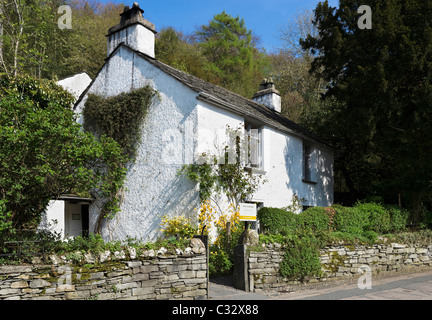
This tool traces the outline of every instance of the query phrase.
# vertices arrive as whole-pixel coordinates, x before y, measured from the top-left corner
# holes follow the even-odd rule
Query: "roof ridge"
[[[157,68],[171,76],[197,93],[204,93],[226,103],[226,107],[229,105],[232,112],[255,119],[270,126],[280,131],[284,131],[298,136],[303,139],[312,140],[332,148],[329,144],[321,140],[305,128],[275,111],[251,99],[247,98],[218,85],[211,83],[196,76],[171,66],[144,53],[134,49],[122,42],[120,43],[106,59],[105,65],[118,50],[121,46],[130,50],[153,65]],[[82,98],[86,95],[89,89],[93,84],[97,77],[97,75],[82,94],[75,105],[81,102]],[[98,73],[99,74],[103,67],[103,65]]]

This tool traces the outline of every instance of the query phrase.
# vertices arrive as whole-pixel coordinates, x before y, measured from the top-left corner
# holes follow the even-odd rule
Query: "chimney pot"
[[[132,8],[125,6],[123,13],[120,14],[121,18],[120,23],[108,30],[107,39],[108,37],[107,55],[110,55],[120,43],[124,43],[133,49],[148,55],[153,58],[155,57],[154,51],[155,43],[155,35],[156,33],[154,25],[143,17],[144,10],[140,8],[137,2],[134,2]]]
[[[272,110],[281,113],[281,98],[280,93],[276,89],[272,78],[266,78],[261,82],[259,91],[254,95],[253,100],[266,106]]]

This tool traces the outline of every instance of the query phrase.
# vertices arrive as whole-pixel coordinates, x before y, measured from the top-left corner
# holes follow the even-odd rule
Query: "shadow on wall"
[[[160,191],[161,197],[154,202],[148,212],[146,219],[152,223],[147,224],[143,230],[143,234],[148,234],[151,240],[155,240],[163,234],[160,231],[161,227],[160,224],[163,216],[167,215],[171,217],[178,216],[184,216],[188,218],[194,219],[196,218],[194,209],[199,206],[200,200],[196,187],[196,183],[193,182],[182,176],[176,176],[172,183],[168,183],[165,188]]]
[[[290,180],[285,183],[287,193],[295,194],[300,199],[304,199],[303,205],[308,206],[327,206],[333,204],[333,159],[331,153],[323,152],[317,145],[313,145],[313,151],[311,159],[312,163],[311,166],[312,170],[311,179],[312,183],[304,182],[304,171],[303,144],[295,139],[286,136],[285,142],[284,155],[286,173]]]

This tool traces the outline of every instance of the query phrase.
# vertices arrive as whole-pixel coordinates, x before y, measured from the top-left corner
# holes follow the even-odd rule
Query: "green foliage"
[[[5,231],[10,229],[12,225],[11,216],[11,212],[7,210],[6,204],[6,200],[0,200],[0,234],[4,233]]]
[[[112,219],[119,210],[119,193],[121,192],[126,174],[126,164],[134,162],[136,154],[136,149],[141,137],[141,127],[150,106],[153,97],[156,93],[149,87],[144,87],[127,93],[122,93],[117,96],[107,98],[96,95],[90,94],[87,100],[83,111],[84,119],[84,128],[89,131],[94,133],[102,141],[110,139],[116,142],[121,148],[119,153],[115,145],[111,144],[111,151],[104,160],[105,165],[106,178],[100,186],[99,194],[105,201],[96,225],[96,232],[99,233],[104,218]]]
[[[319,252],[314,238],[303,236],[290,241],[287,245],[283,260],[280,265],[280,272],[282,276],[291,279],[299,279],[303,281],[306,277],[317,275],[319,275],[321,271],[321,266],[319,258]]]
[[[390,215],[390,230],[393,232],[400,232],[405,230],[408,223],[409,215],[409,211],[405,209],[395,205],[386,205],[384,206],[386,210]]]
[[[171,27],[169,27],[159,31],[156,38],[155,49],[155,54],[157,59],[175,68],[193,75],[201,79],[210,80],[211,75],[205,71],[204,66],[208,62],[202,51],[201,51],[197,45],[190,41],[190,37],[184,35]]]
[[[268,235],[275,235],[280,234],[285,236],[295,234],[299,232],[310,232],[317,234],[324,232],[327,233],[347,234],[368,239],[372,239],[376,238],[378,234],[385,234],[389,232],[397,232],[405,230],[409,215],[408,211],[402,208],[395,206],[387,206],[375,203],[358,203],[353,207],[344,207],[339,205],[335,205],[326,208],[322,207],[315,207],[309,208],[300,214],[296,214],[282,209],[265,207],[259,210],[258,217],[265,233]]]
[[[382,205],[375,203],[357,203],[355,207],[367,215],[369,220],[368,224],[365,228],[366,231],[374,231],[383,234],[389,232],[391,228],[390,214]]]
[[[196,33],[198,40],[198,44],[208,62],[204,65],[204,69],[211,75],[213,82],[249,98],[256,92],[256,86],[262,79],[261,73],[265,66],[265,61],[262,54],[257,50],[251,30],[248,30],[243,19],[238,16],[235,18],[225,12],[215,15],[208,25],[202,25]]]
[[[127,93],[122,93],[116,96],[107,98],[93,94],[89,94],[83,111],[84,121],[84,128],[89,131],[95,133],[100,136],[105,135],[115,140],[122,148],[125,156],[130,160],[134,159],[138,143],[141,136],[141,129],[142,123],[146,116],[155,92],[147,86],[142,88],[133,90]]]
[[[179,174],[183,174],[188,179],[197,183],[199,187],[199,195],[202,202],[203,202],[211,197],[215,189],[217,189],[218,175],[214,172],[214,168],[216,164],[205,163],[203,164],[196,164],[184,165],[182,169],[179,172]]]
[[[335,205],[326,208],[320,207],[310,208],[299,214],[275,208],[263,208],[258,212],[258,216],[265,233],[260,235],[260,243],[278,243],[283,245],[286,250],[280,269],[281,276],[291,279],[302,279],[314,275],[320,275],[319,249],[325,244],[343,241],[347,243],[364,243],[371,244],[376,242],[380,236],[388,232],[397,232],[396,236],[385,234],[393,238],[405,237],[401,232],[405,229],[409,214],[405,209],[394,206],[387,206],[375,203],[358,203],[353,207],[346,207]]]
[[[97,186],[105,184],[111,175],[122,175],[123,171],[116,167],[107,173],[102,167],[120,158],[118,145],[111,139],[105,138],[97,141],[92,134],[83,132],[82,128],[76,121],[75,114],[71,109],[72,97],[54,82],[23,77],[12,78],[1,74],[0,79],[0,169],[2,173],[0,177],[1,221],[2,228],[10,226],[9,232],[14,228],[25,229],[35,229],[39,222],[40,216],[50,200],[64,194],[87,194]]]
[[[48,77],[53,77],[57,76],[60,79],[83,72],[84,70],[93,80],[104,63],[107,56],[107,30],[119,23],[119,14],[123,12],[124,4],[109,2],[82,0],[70,0],[66,3],[71,6],[72,12],[72,30],[59,30],[56,23],[52,25],[56,32],[57,39],[50,39],[51,43],[55,40],[56,46],[50,51],[54,51],[49,56],[50,63],[47,67],[46,73]],[[57,6],[53,12],[57,11]],[[60,15],[55,16],[58,19]]]
[[[119,15],[123,10],[124,4],[103,3],[97,1],[79,0],[71,0],[66,3],[72,8],[72,29],[61,30],[57,23],[62,14],[57,13],[59,7],[65,3],[58,0],[41,1],[43,0],[20,1],[4,0],[0,6],[3,32],[0,36],[0,71],[13,76],[27,74],[37,78],[60,79],[86,71],[93,78],[97,73],[106,58],[106,31],[119,22]]]
[[[333,99],[337,102],[330,106],[324,106],[321,113],[324,117],[315,121],[327,122],[317,134],[331,143],[337,150],[335,167],[341,170],[349,188],[357,198],[370,194],[377,193],[394,201],[400,193],[403,202],[419,209],[422,202],[430,202],[432,169],[432,135],[430,129],[432,125],[432,71],[432,44],[430,40],[432,35],[432,2],[420,0],[405,1],[401,0],[379,0],[369,2],[373,17],[373,27],[369,30],[360,29],[357,23],[359,16],[357,9],[362,3],[356,0],[341,0],[338,7],[331,7],[328,2],[320,2],[315,9],[315,23],[319,34],[302,39],[303,48],[317,54],[311,68],[327,85],[325,99]],[[422,218],[413,209],[413,218]]]
[[[347,207],[343,207],[338,205],[334,205],[333,207],[336,211],[335,219],[335,226],[337,231],[344,232],[356,235],[361,235],[365,229],[368,224],[368,214],[362,211],[358,208]]]
[[[299,216],[299,222],[303,228],[309,229],[315,232],[324,231],[328,231],[330,228],[331,221],[328,213],[327,208],[319,207],[312,207],[303,212]]]
[[[265,232],[272,234],[276,234],[280,233],[285,235],[295,231],[298,227],[298,221],[299,219],[297,214],[281,209],[275,208],[263,207],[258,212],[257,217],[261,224]]]
[[[107,249],[107,245],[101,236],[97,234],[90,233],[88,237],[79,236],[71,238],[66,242],[57,242],[58,247],[53,251],[58,253],[63,252],[78,252],[76,251],[84,252],[99,253]]]
[[[293,232],[292,234],[285,234],[275,233],[277,234],[271,233],[263,233],[259,235],[260,239],[260,243],[267,244],[274,244],[276,243],[281,244],[285,244],[290,241],[292,240],[290,239],[294,236]]]
[[[232,270],[233,264],[232,260],[229,255],[225,250],[219,250],[219,248],[210,248],[211,253],[209,257],[209,273],[211,277],[215,277],[225,275],[231,272]]]

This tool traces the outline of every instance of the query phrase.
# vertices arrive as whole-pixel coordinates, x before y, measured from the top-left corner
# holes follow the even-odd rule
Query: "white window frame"
[[[263,126],[247,122],[245,122],[245,133],[247,141],[246,167],[259,170],[264,170],[263,143]]]

